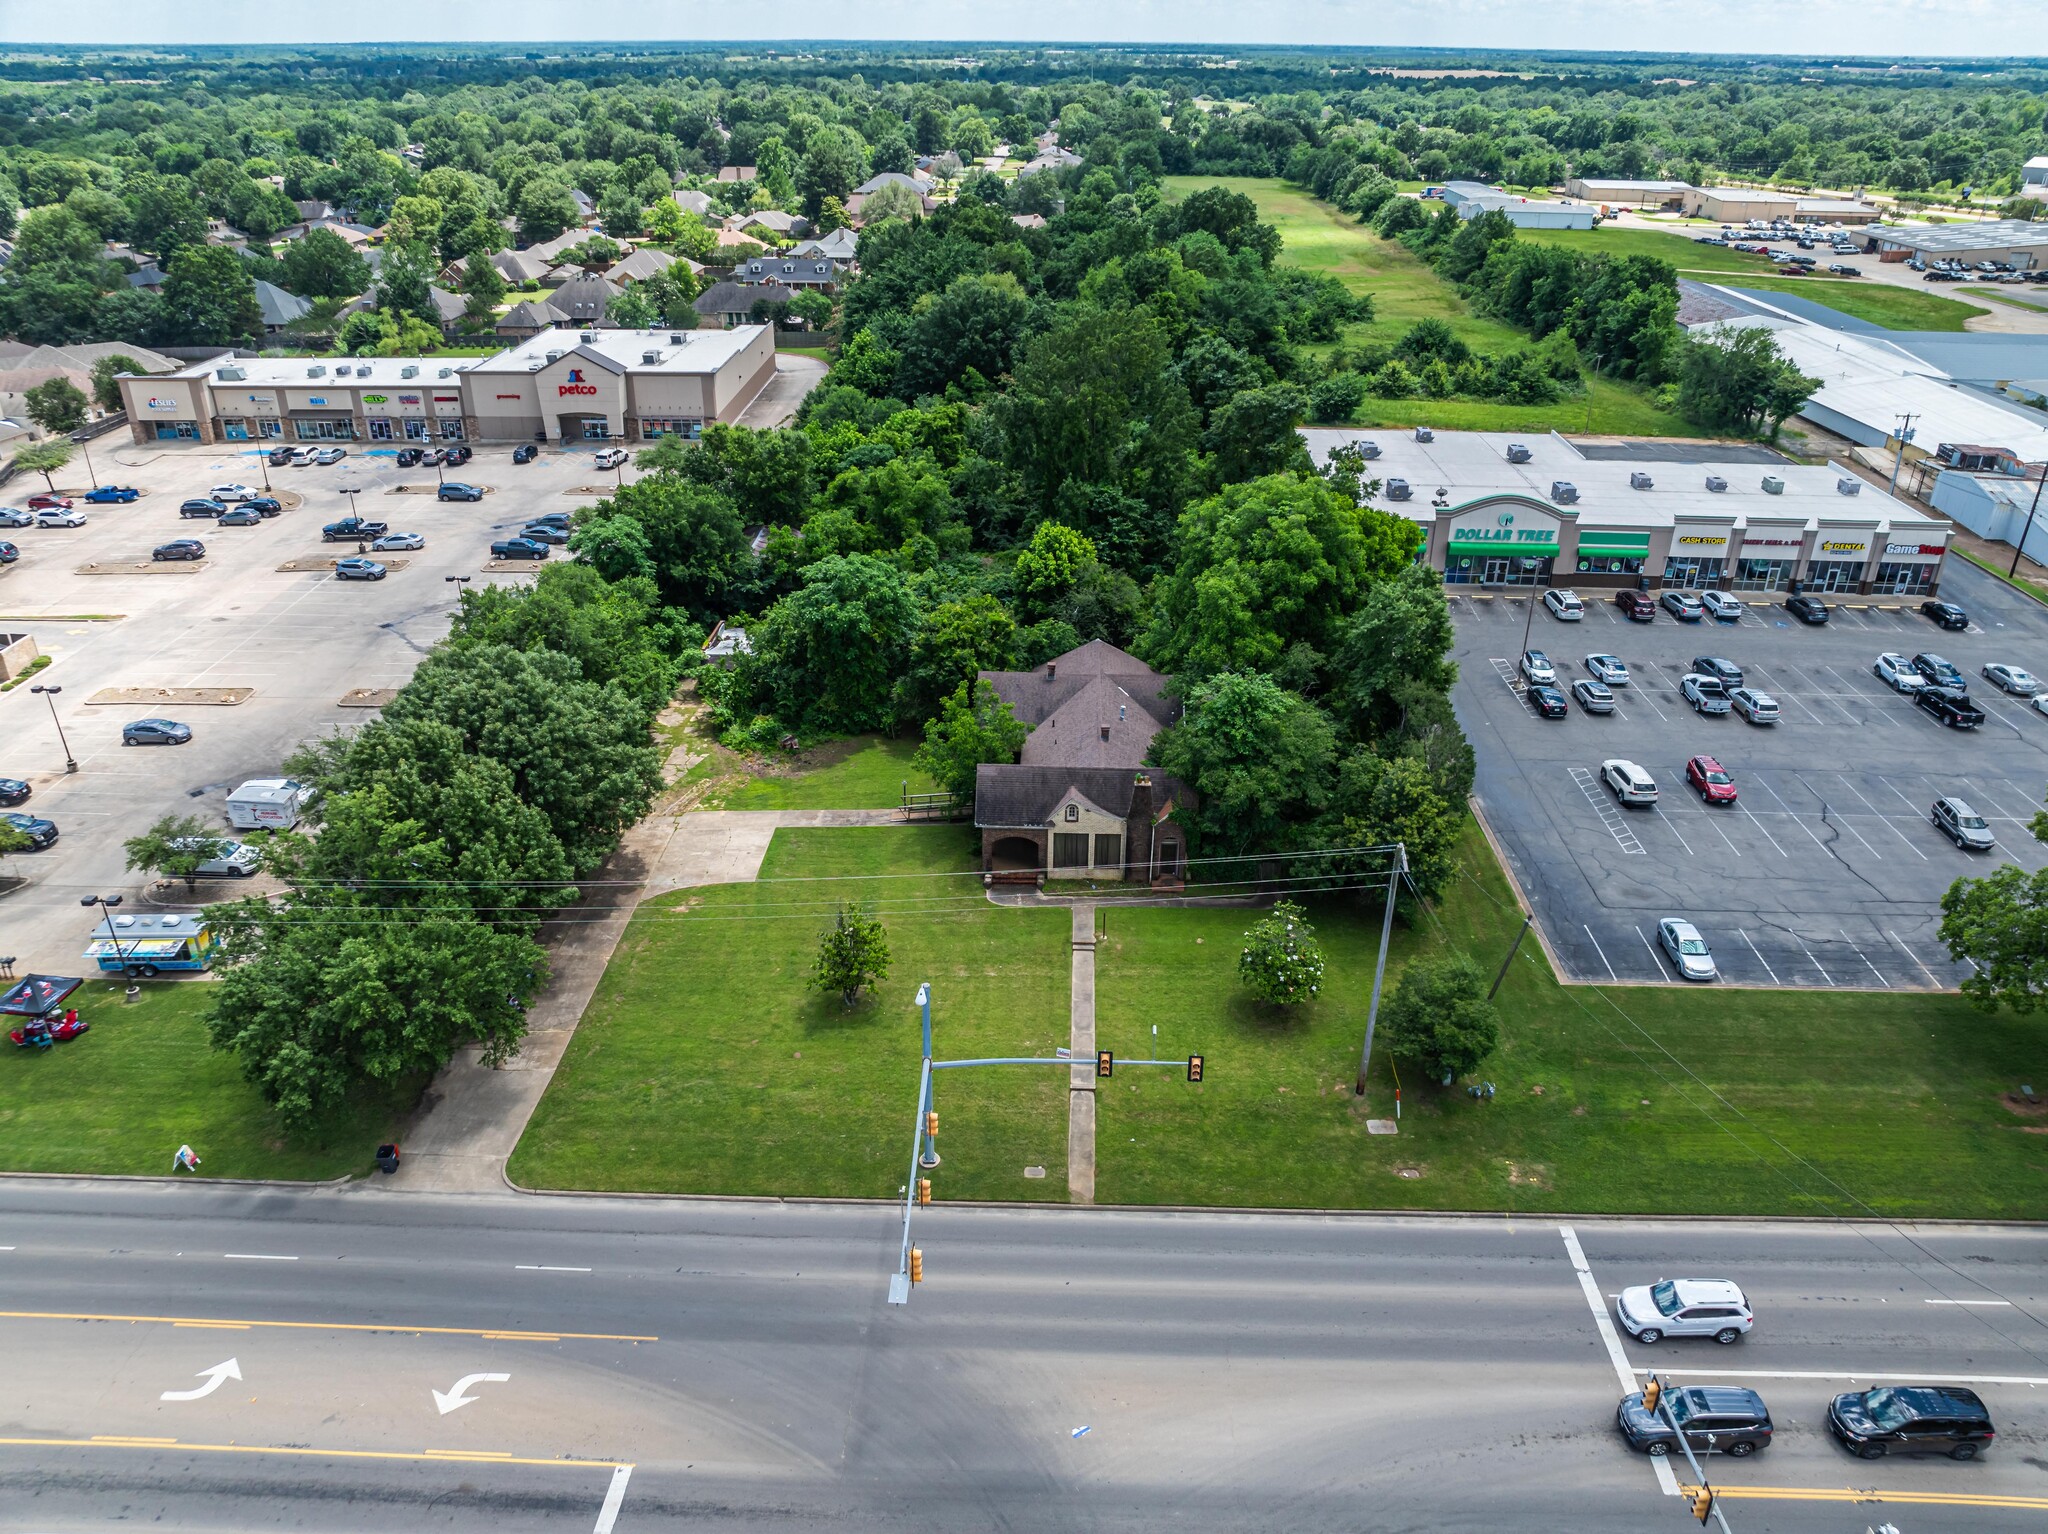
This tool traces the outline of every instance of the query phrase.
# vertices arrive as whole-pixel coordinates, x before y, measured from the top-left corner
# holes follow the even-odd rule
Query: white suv
[[[1563,621],[1583,621],[1585,611],[1584,604],[1574,591],[1550,589],[1545,591],[1543,601],[1555,617]]]
[[[1625,804],[1655,804],[1658,800],[1658,788],[1650,774],[1640,765],[1625,759],[1608,759],[1601,764],[1601,776],[1619,801]]]
[[[1754,1327],[1754,1316],[1739,1286],[1723,1280],[1662,1279],[1652,1285],[1627,1288],[1619,1295],[1615,1313],[1622,1326],[1639,1343],[1654,1344],[1666,1336],[1711,1336],[1717,1343],[1732,1344]]]

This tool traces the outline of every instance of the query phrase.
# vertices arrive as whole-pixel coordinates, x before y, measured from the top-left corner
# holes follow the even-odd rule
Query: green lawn
[[[418,1084],[364,1102],[322,1133],[288,1141],[256,1091],[245,1082],[233,1057],[211,1050],[199,1018],[209,999],[206,981],[144,984],[140,1001],[125,1005],[119,987],[93,977],[73,1000],[92,1028],[83,1037],[43,1052],[6,1047],[0,1062],[0,1170],[83,1174],[169,1174],[177,1147],[189,1143],[200,1158],[202,1175],[241,1178],[324,1179],[371,1170],[377,1143],[390,1139]]]
[[[1502,990],[1505,1045],[1480,1071],[1499,1091],[1488,1104],[1403,1074],[1405,1105],[1398,1137],[1368,1136],[1365,1109],[1351,1093],[1378,935],[1369,913],[1333,908],[1317,913],[1329,961],[1323,996],[1297,1016],[1277,1017],[1245,1000],[1233,972],[1246,917],[1242,911],[1116,910],[1098,954],[1098,1045],[1127,1055],[1156,1049],[1161,1056],[1205,1055],[1205,1081],[1197,1087],[1164,1072],[1120,1071],[1099,1104],[1099,1201],[1551,1211],[1855,1215],[1848,1193],[1885,1215],[2032,1217],[2048,1205],[2048,1162],[2037,1134],[2048,1118],[2022,1119],[2000,1097],[2039,1075],[2041,1024],[2004,1014],[1986,1018],[1954,996],[1717,990],[1686,995],[1663,989],[1559,987],[1532,935]],[[1398,929],[1389,987],[1406,957],[1445,941],[1468,951],[1490,974],[1509,948],[1520,914],[1476,827],[1462,851],[1468,874],[1417,932]],[[1370,1112],[1391,1117],[1394,1061],[1376,1049]]]
[[[921,1033],[914,997],[920,981],[933,985],[936,1052],[943,1058],[1050,1053],[1069,1039],[1069,914],[1063,909],[1006,910],[985,903],[970,834],[951,826],[780,831],[756,883],[689,891],[647,902],[631,924],[509,1169],[519,1184],[552,1188],[890,1197],[904,1184],[914,1123]],[[1066,1199],[1067,1073],[1053,1067],[1000,1067],[943,1074],[936,1085],[943,1169],[935,1180],[942,1198]],[[887,925],[894,967],[877,992],[852,1012],[805,987],[818,940],[839,900],[865,899]],[[1026,1179],[1025,1166],[1044,1166],[1044,1179]]]
[[[1903,288],[1848,279],[1745,278],[1729,280],[1731,286],[1802,297],[1854,317],[1892,330],[1963,332],[1969,319],[1988,312],[1976,305]]]
[[[1619,257],[1642,255],[1669,261],[1687,275],[1747,273],[1769,275],[1775,268],[1767,257],[1719,246],[1698,244],[1693,234],[1665,233],[1657,230],[1604,224],[1589,230],[1553,229],[1517,229],[1516,239],[1562,246],[1587,254],[1602,254]]]
[[[1456,289],[1399,243],[1386,240],[1302,189],[1270,178],[1167,177],[1168,193],[1179,196],[1216,184],[1251,197],[1283,236],[1281,262],[1335,277],[1355,292],[1371,294],[1376,309],[1373,322],[1345,326],[1342,345],[1389,344],[1422,318],[1443,319],[1467,344],[1491,353],[1527,344],[1527,336],[1517,328],[1473,312]],[[1540,431],[1550,429],[1629,435],[1698,436],[1700,430],[1674,412],[1660,409],[1645,392],[1611,379],[1593,379],[1587,397],[1558,406],[1511,406],[1482,401],[1366,400],[1355,424],[1393,426],[1425,423],[1451,429]]]
[[[817,746],[804,753],[789,773],[753,777],[724,795],[717,807],[734,810],[833,809],[889,808],[900,804],[906,779],[911,793],[935,792],[936,786],[911,760],[920,742],[914,738],[894,739],[864,736]]]

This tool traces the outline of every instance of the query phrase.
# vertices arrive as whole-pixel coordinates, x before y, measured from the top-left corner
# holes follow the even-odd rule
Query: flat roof
[[[204,379],[211,384],[317,387],[369,385],[418,385],[453,381],[454,375],[473,367],[478,359],[465,357],[357,358],[247,357],[219,356],[183,367],[171,375],[156,375],[155,382],[163,377]],[[239,380],[222,380],[218,376],[222,369],[236,369],[246,376]],[[405,368],[418,370],[410,377],[402,376]],[[315,376],[308,371],[315,367],[324,370]]]
[[[1694,189],[1691,183],[1672,180],[1637,180],[1621,178],[1599,178],[1573,177],[1572,181],[1587,188],[1680,192]]]
[[[1586,458],[1559,435],[1436,431],[1433,443],[1416,442],[1412,427],[1376,429],[1304,429],[1301,434],[1318,466],[1337,445],[1368,440],[1382,449],[1370,470],[1376,477],[1407,479],[1415,498],[1407,502],[1374,502],[1423,523],[1435,520],[1434,496],[1442,488],[1451,509],[1494,495],[1516,494],[1537,500],[1561,513],[1575,513],[1580,528],[1653,528],[1674,526],[1679,520],[1804,521],[1809,530],[1824,520],[1936,531],[1948,524],[1914,509],[1866,482],[1855,496],[1842,495],[1835,486],[1850,471],[1835,466],[1711,461],[1711,444],[1703,445],[1703,462],[1680,464]],[[1553,481],[1569,481],[1578,491],[1577,503],[1560,507],[1549,498]],[[1506,461],[1509,444],[1527,446],[1532,460],[1524,465]],[[1766,474],[1784,481],[1783,494],[1767,494],[1760,485]],[[1648,491],[1631,487],[1631,475],[1648,472],[1654,484]],[[1709,491],[1704,481],[1712,474],[1727,480],[1726,491]]]
[[[1948,225],[1874,225],[1867,232],[1883,243],[1910,249],[1948,253],[1964,251],[2029,247],[2048,247],[2048,225],[2023,220],[1996,220]]]
[[[554,328],[541,332],[476,364],[476,372],[529,372],[535,363],[545,364],[548,352],[566,353],[579,348],[606,358],[630,373],[702,374],[716,372],[768,329],[763,325],[741,325],[726,329],[688,330],[663,328],[646,330]],[[646,361],[647,354],[655,354],[656,361]]]

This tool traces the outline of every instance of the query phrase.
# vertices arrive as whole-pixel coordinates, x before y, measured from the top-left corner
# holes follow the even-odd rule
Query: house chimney
[[[1050,661],[1046,663],[1045,672],[1045,679],[1050,682],[1055,678],[1056,672],[1056,663]]]
[[[1154,836],[1152,783],[1148,772],[1140,770],[1134,774],[1130,807],[1126,823],[1126,876],[1143,878],[1149,883],[1153,873]]]

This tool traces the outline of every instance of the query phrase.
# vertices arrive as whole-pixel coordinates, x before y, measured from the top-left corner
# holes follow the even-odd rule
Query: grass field
[[[418,1084],[367,1101],[320,1134],[287,1141],[256,1091],[243,1080],[234,1057],[211,1050],[199,1017],[210,999],[205,981],[144,984],[139,1002],[125,1004],[119,986],[90,978],[73,1001],[92,1029],[76,1040],[40,1052],[6,1046],[0,1060],[0,1170],[82,1174],[169,1175],[177,1147],[189,1143],[202,1161],[201,1175],[241,1178],[322,1179],[371,1170],[377,1143],[389,1140]]]
[[[1391,343],[1420,319],[1440,318],[1474,348],[1492,353],[1527,344],[1527,337],[1516,328],[1474,313],[1454,288],[1400,244],[1385,240],[1302,189],[1269,178],[1167,177],[1166,186],[1176,196],[1217,184],[1251,197],[1283,236],[1281,262],[1328,275],[1375,299],[1375,320],[1345,327],[1342,344]],[[1365,400],[1355,424],[1399,426],[1424,422],[1450,429],[1541,431],[1551,429],[1632,435],[1697,436],[1700,430],[1675,413],[1659,408],[1644,392],[1612,379],[1596,378],[1584,398],[1556,406],[1513,406],[1481,401]]]
[[[933,985],[936,1048],[941,1057],[1050,1053],[1068,1041],[1069,915],[1064,909],[997,909],[983,899],[973,839],[959,826],[779,831],[756,883],[685,892],[649,902],[636,914],[509,1168],[521,1185],[584,1189],[893,1197],[904,1183],[914,1122],[921,1031],[913,998],[921,981]],[[937,1083],[943,1197],[1065,1200],[1067,1073],[1047,1066],[948,1072]],[[852,1012],[805,987],[820,934],[841,899],[865,899],[887,925],[893,964],[888,978]],[[1043,1179],[1026,1179],[1025,1166],[1043,1166]]]
[[[789,772],[753,777],[721,796],[715,807],[736,810],[833,809],[889,808],[900,804],[906,779],[911,793],[932,792],[937,786],[911,762],[920,740],[863,736],[811,748]]]
[[[1729,280],[1730,286],[1800,297],[1887,329],[1910,331],[1963,332],[1969,319],[1988,312],[1972,304],[1903,288],[1847,279],[1746,278]]]
[[[2039,1024],[2007,1014],[1986,1018],[1952,996],[1791,992],[1560,987],[1532,936],[1503,988],[1504,1046],[1478,1073],[1498,1085],[1491,1103],[1425,1082],[1377,1049],[1369,1097],[1352,1096],[1377,934],[1368,911],[1330,909],[1317,914],[1329,961],[1323,995],[1298,1017],[1278,1017],[1245,1000],[1233,973],[1246,916],[1241,911],[1116,910],[1098,950],[1098,1047],[1150,1053],[1155,1022],[1160,1056],[1206,1055],[1202,1085],[1132,1072],[1099,1098],[1099,1201],[1618,1212],[2032,1216],[2048,1205],[2047,1116],[2022,1117],[2001,1098],[2039,1073]],[[1471,954],[1490,975],[1507,951],[1521,917],[1483,837],[1474,829],[1461,853],[1468,874],[1417,931],[1398,931],[1388,986],[1406,957],[1445,942]],[[1390,1117],[1396,1065],[1406,1088],[1398,1137],[1368,1136],[1364,1116]]]

